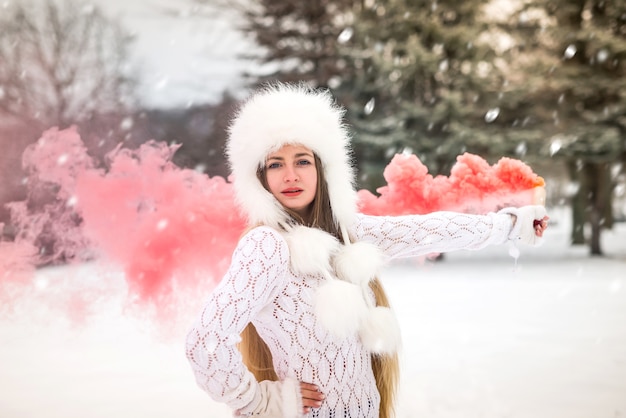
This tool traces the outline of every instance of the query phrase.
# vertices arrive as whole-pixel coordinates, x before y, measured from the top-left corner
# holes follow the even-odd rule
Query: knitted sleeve
[[[199,386],[207,392],[214,400],[225,403],[234,409],[240,409],[250,404],[254,405],[260,401],[260,387],[253,375],[245,366],[236,345],[240,340],[240,334],[247,324],[274,299],[285,276],[288,268],[288,247],[283,238],[273,229],[266,227],[260,227],[252,230],[241,239],[233,254],[231,264],[224,278],[211,294],[198,319],[188,334],[186,342],[186,353]]]
[[[506,242],[513,225],[511,215],[491,213],[486,215],[476,215],[442,211],[423,215],[387,216],[371,216],[359,214],[351,231],[357,239],[376,244],[389,258],[411,257],[452,251],[462,249],[477,250],[493,244],[501,244]]]

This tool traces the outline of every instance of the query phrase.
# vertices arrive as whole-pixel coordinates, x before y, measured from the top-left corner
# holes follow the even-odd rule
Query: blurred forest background
[[[249,89],[269,80],[303,80],[316,87],[329,88],[348,110],[347,119],[353,129],[359,186],[374,191],[384,183],[382,171],[395,153],[414,152],[433,174],[448,174],[458,155],[467,152],[481,155],[491,163],[506,155],[523,160],[547,180],[547,205],[571,205],[573,218],[572,245],[587,245],[591,255],[602,255],[601,232],[626,218],[626,3],[621,0],[227,0],[182,0],[162,9],[163,15],[176,15],[179,4],[211,26],[217,14],[206,13],[203,5],[228,12],[235,28],[253,39],[255,44],[242,58],[256,64],[256,70],[241,75]],[[226,127],[242,93],[226,86],[220,101],[168,108],[146,108],[137,97],[137,80],[129,66],[128,50],[133,41],[130,29],[92,3],[67,0],[42,0],[35,3],[26,1],[5,2],[0,8],[0,220],[3,240],[13,240],[19,234],[6,203],[26,200],[30,211],[38,211],[57,199],[54,184],[28,188],[21,155],[47,128],[76,126],[92,157],[99,159],[120,144],[132,149],[151,139],[182,144],[173,161],[180,166],[202,171],[211,176],[228,176],[223,151]]]

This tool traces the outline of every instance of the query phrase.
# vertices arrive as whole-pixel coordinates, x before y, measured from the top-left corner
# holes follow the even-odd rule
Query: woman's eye
[[[306,160],[300,160],[296,163],[299,165],[310,165],[311,163],[310,161]]]
[[[276,162],[272,163],[271,163],[267,165],[267,169],[271,169],[280,167],[280,163]]]

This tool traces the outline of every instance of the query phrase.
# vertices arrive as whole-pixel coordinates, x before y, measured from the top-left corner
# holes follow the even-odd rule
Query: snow
[[[547,231],[545,244],[537,248],[523,248],[517,264],[504,245],[479,251],[447,254],[442,262],[408,262],[390,266],[381,274],[403,328],[402,375],[397,418],[469,418],[480,417],[527,418],[593,418],[626,416],[626,224],[621,224],[603,235],[606,257],[590,257],[586,248],[568,246],[569,225],[567,211],[552,211],[553,226]],[[0,415],[4,418],[195,417],[224,418],[232,416],[227,407],[215,403],[197,387],[184,354],[184,326],[169,338],[157,337],[150,323],[127,316],[114,300],[97,305],[101,312],[84,324],[72,324],[61,318],[40,319],[47,312],[24,311],[18,319],[0,318]],[[40,271],[38,275],[88,275],[96,283],[98,271],[89,265]]]

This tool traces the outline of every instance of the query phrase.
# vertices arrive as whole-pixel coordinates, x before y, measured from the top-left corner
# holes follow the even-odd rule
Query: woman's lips
[[[286,196],[295,197],[299,195],[303,192],[303,190],[298,188],[290,188],[282,191],[281,193]]]

